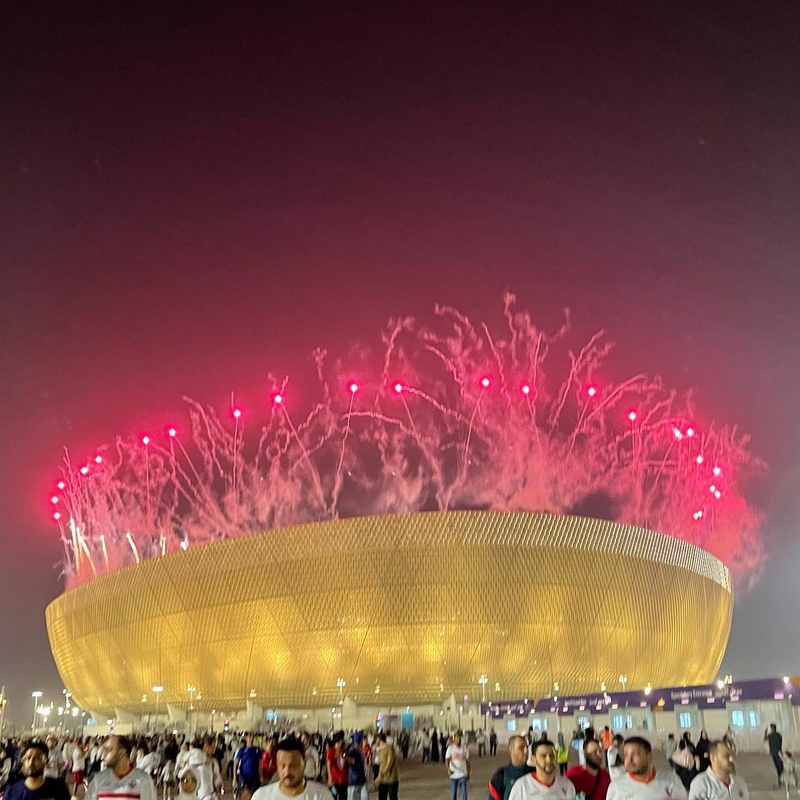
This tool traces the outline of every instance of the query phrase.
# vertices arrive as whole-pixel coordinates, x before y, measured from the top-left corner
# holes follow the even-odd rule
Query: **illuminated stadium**
[[[706,683],[715,675],[725,648],[733,609],[729,571],[713,556],[687,543],[646,530],[583,518],[484,512],[451,512],[351,519],[286,529],[198,548],[114,572],[68,592],[48,607],[47,622],[58,669],[78,702],[88,708],[108,707],[136,713],[154,685],[162,685],[164,704],[186,705],[186,685],[196,685],[213,705],[242,708],[252,693],[279,708],[329,707],[339,701],[338,680],[344,677],[351,700],[395,706],[475,695],[481,675],[488,676],[490,697],[549,696],[555,683],[566,693],[590,692],[627,674],[630,688]],[[686,597],[703,597],[703,615]]]
[[[165,420],[165,434],[141,433],[77,458],[68,452],[50,499],[63,546],[67,591],[46,610],[52,651],[65,685],[84,708],[132,716],[167,708],[172,719],[184,709],[280,709],[388,708],[427,704],[429,714],[475,701],[592,692],[623,679],[628,689],[701,683],[713,678],[725,650],[732,613],[732,580],[752,573],[762,559],[761,515],[743,499],[738,487],[757,461],[734,426],[719,426],[697,415],[690,394],[683,399],[643,373],[618,383],[603,375],[610,347],[598,333],[578,352],[568,351],[566,377],[552,385],[553,366],[570,324],[547,336],[508,297],[503,308],[510,332],[504,341],[447,306],[437,308],[438,326],[422,328],[409,318],[394,320],[383,334],[382,368],[359,351],[346,368],[315,352],[321,400],[298,420],[298,394],[288,380],[270,376],[259,423],[232,399],[229,418],[189,399],[190,427]]]

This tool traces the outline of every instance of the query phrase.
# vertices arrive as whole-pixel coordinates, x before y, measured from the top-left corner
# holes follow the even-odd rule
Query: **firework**
[[[361,348],[345,363],[329,364],[325,350],[314,353],[321,398],[298,425],[291,416],[299,412],[288,380],[270,376],[272,391],[264,400],[260,435],[246,440],[241,410],[231,401],[231,421],[224,421],[210,408],[186,397],[192,432],[185,442],[174,425],[160,443],[150,435],[118,440],[77,467],[66,453],[58,486],[49,494],[63,544],[69,586],[101,573],[210,541],[334,517],[469,508],[577,514],[605,518],[650,528],[695,543],[720,557],[737,576],[752,575],[762,559],[761,514],[747,504],[739,489],[750,471],[763,465],[747,451],[748,440],[732,426],[720,426],[697,415],[691,393],[683,397],[663,387],[659,378],[642,374],[614,383],[605,368],[613,347],[601,331],[577,352],[569,349],[570,319],[552,334],[540,330],[509,294],[503,299],[507,332],[500,338],[451,307],[437,306],[433,324],[425,327],[409,317],[391,321],[384,332],[381,365]]]

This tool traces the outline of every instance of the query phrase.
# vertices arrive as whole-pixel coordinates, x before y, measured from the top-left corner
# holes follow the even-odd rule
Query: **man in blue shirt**
[[[32,742],[24,752],[21,764],[24,779],[7,788],[4,795],[5,800],[70,800],[70,794],[62,778],[44,778],[44,771],[49,759],[49,748],[42,742]]]
[[[260,774],[260,764],[262,756],[262,750],[253,744],[253,737],[252,733],[245,733],[245,743],[236,751],[234,762],[234,783],[240,793],[244,796],[246,791],[248,797],[258,789],[261,783]]]
[[[368,800],[368,793],[365,761],[363,751],[363,735],[360,731],[353,734],[353,744],[349,749],[346,756],[349,772],[348,796],[347,800]]]

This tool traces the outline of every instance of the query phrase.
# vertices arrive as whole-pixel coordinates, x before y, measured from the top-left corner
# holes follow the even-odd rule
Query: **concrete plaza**
[[[423,765],[415,759],[400,765],[400,800],[449,800],[450,796],[449,780],[443,763]],[[785,790],[772,790],[775,780],[774,768],[768,755],[764,753],[744,753],[737,756],[737,771],[744,779],[748,786],[752,800],[780,800],[785,797]],[[487,757],[478,758],[471,752],[472,770],[469,788],[469,795],[472,800],[486,800],[488,796],[487,784],[492,772],[505,761],[505,752],[499,752],[496,758]],[[654,753],[656,766],[660,768],[667,767],[662,752]]]

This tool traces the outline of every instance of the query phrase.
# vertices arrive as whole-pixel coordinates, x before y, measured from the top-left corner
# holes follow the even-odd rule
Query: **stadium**
[[[691,543],[644,528],[577,516],[486,511],[448,511],[359,517],[294,526],[190,548],[112,571],[68,590],[46,609],[48,632],[57,667],[75,702],[98,717],[134,723],[145,716],[180,721],[191,711],[214,724],[214,713],[252,723],[264,719],[264,711],[351,727],[373,721],[379,714],[412,713],[437,718],[453,714],[481,714],[480,703],[595,693],[604,690],[705,684],[714,679],[728,640],[733,604],[731,574],[719,559]]]

